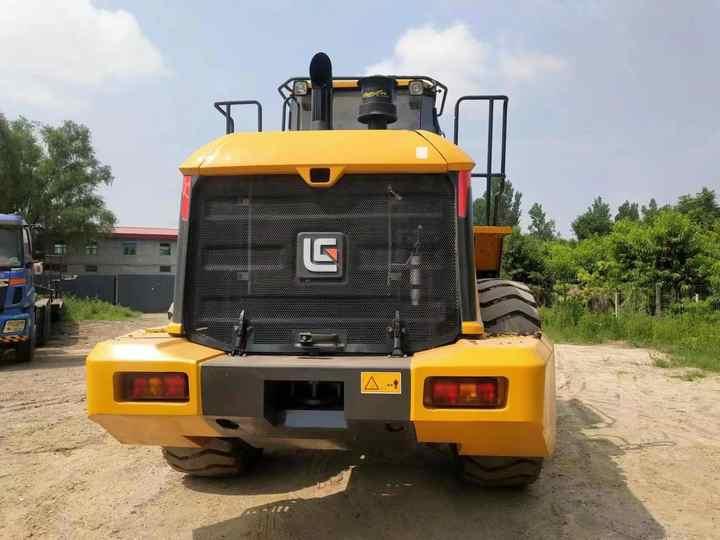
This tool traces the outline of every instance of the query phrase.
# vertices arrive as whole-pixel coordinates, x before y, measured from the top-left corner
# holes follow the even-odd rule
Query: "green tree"
[[[548,220],[545,212],[539,203],[534,203],[529,211],[529,215],[531,219],[531,223],[529,227],[530,235],[545,241],[554,239],[557,235],[554,220]]]
[[[34,172],[37,167],[41,153],[40,149],[33,135],[33,126],[26,120],[21,118],[13,122],[8,122],[4,116],[0,114],[0,194],[0,213],[12,213],[20,210],[20,203],[27,200],[31,189],[36,183],[33,177]]]
[[[641,209],[642,216],[643,222],[648,222],[652,221],[659,211],[657,203],[655,199],[651,198],[647,207],[643,205]]]
[[[68,240],[92,238],[109,231],[115,222],[115,218],[97,191],[102,186],[111,184],[113,177],[109,167],[100,163],[91,144],[91,134],[87,127],[68,120],[58,127],[46,126],[38,127],[23,118],[8,123],[2,118],[0,122],[0,185],[4,195],[0,203],[0,211],[21,213],[29,224],[41,225],[40,244],[47,244],[49,240],[62,239]]]
[[[511,235],[506,238],[503,256],[502,274],[510,279],[546,288],[549,284],[546,273],[544,244],[538,239],[529,235],[523,235],[519,227],[514,227]]]
[[[496,225],[502,225],[515,226],[519,224],[521,213],[521,205],[522,193],[514,189],[510,181],[506,179],[504,191],[498,200],[497,217],[497,221]],[[482,225],[487,224],[486,204],[485,193],[483,196],[474,200],[473,205],[473,219],[475,224]],[[495,194],[491,199],[491,216],[493,216],[495,207],[496,194],[499,193],[501,183],[499,179],[493,179],[493,194]]]
[[[696,289],[703,281],[699,270],[701,261],[697,258],[702,254],[702,243],[699,227],[690,220],[688,216],[671,209],[663,209],[657,213],[651,223],[647,224],[624,221],[617,224],[609,238],[608,254],[612,261],[612,274],[616,283],[624,283],[652,290],[657,283],[662,283],[664,288],[673,290],[679,298],[686,289]]]
[[[631,203],[627,200],[621,204],[615,217],[615,222],[625,219],[633,221],[640,221],[640,214],[639,207],[638,203]]]
[[[695,195],[684,195],[680,197],[676,207],[678,211],[686,215],[695,223],[706,229],[710,228],[715,221],[720,219],[720,206],[716,200],[716,195],[714,190],[703,187],[701,191]]]
[[[613,222],[612,222],[609,204],[605,203],[601,197],[597,197],[587,211],[576,218],[573,222],[572,227],[578,240],[583,240],[598,235],[602,236],[608,234],[612,229]]]

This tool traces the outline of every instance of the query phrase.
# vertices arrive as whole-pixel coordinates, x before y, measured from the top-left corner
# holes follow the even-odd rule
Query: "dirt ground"
[[[654,367],[649,351],[612,346],[558,346],[559,448],[538,482],[525,492],[499,492],[468,489],[455,482],[448,456],[440,449],[422,448],[412,452],[334,453],[282,451],[269,454],[249,478],[215,481],[186,478],[166,467],[157,448],[123,446],[85,417],[84,357],[95,341],[163,321],[159,316],[145,316],[141,321],[85,324],[66,327],[28,366],[0,361],[0,538],[308,538],[378,539],[434,538],[718,538],[720,524],[720,376],[688,381],[680,378],[681,372]]]

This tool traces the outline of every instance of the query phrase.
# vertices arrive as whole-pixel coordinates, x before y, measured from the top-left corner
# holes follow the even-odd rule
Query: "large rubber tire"
[[[523,488],[535,482],[539,477],[543,463],[543,458],[486,457],[482,456],[463,456],[457,455],[459,471],[460,476],[465,482],[482,487],[491,488],[503,487],[510,488]]]
[[[206,440],[202,448],[180,448],[166,447],[162,449],[163,456],[170,467],[177,471],[191,476],[202,477],[230,477],[245,474],[257,461],[262,453],[262,449],[255,448],[238,439],[222,439],[218,438]]]
[[[482,279],[477,281],[481,316],[486,333],[490,335],[535,335],[541,331],[541,322],[536,302],[527,285],[509,280],[495,279]],[[543,462],[542,458],[471,456],[459,455],[454,447],[459,476],[466,482],[483,487],[503,487],[522,488],[536,481],[541,471]]]
[[[482,279],[477,282],[481,316],[486,333],[490,335],[533,335],[541,331],[541,322],[536,301],[527,285],[514,281],[498,279]]]
[[[51,333],[51,307],[49,302],[39,310],[36,307],[36,347],[41,347],[46,345]]]
[[[16,361],[20,362],[25,363],[31,362],[34,358],[35,350],[35,341],[33,337],[28,340],[19,344],[15,348],[15,355]]]

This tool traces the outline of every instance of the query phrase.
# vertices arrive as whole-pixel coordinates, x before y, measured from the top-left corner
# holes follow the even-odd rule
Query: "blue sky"
[[[21,115],[48,124],[71,118],[91,127],[99,158],[112,167],[116,180],[104,195],[122,225],[174,226],[177,221],[180,181],[177,166],[194,148],[223,133],[223,123],[210,104],[216,99],[257,98],[264,102],[266,129],[279,129],[280,103],[275,87],[288,76],[305,74],[311,54],[322,49],[331,55],[337,75],[383,70],[424,72],[448,83],[454,96],[464,92],[506,91],[511,97],[508,159],[510,180],[523,194],[525,217],[532,202],[540,202],[567,237],[572,219],[601,194],[616,208],[625,199],[645,203],[653,196],[662,204],[706,185],[719,190],[720,176],[716,163],[720,147],[720,71],[718,67],[720,2],[698,0],[687,3],[663,1],[385,2],[368,9],[367,4],[339,2],[206,2],[78,0],[57,1],[0,0],[0,110],[10,117]],[[476,155],[484,128],[479,117],[463,135],[466,149]]]

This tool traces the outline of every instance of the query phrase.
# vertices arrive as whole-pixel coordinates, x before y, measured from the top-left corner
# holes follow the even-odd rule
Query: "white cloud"
[[[135,17],[126,11],[118,10],[112,11],[95,7],[90,0],[0,0],[0,97],[26,104],[53,106],[100,88],[109,82],[126,81],[167,73],[161,53],[144,35]]]
[[[513,54],[503,53],[500,57],[500,67],[504,76],[509,79],[515,81],[530,82],[546,74],[560,72],[566,68],[566,62],[562,59],[549,54],[537,53],[521,53]]]
[[[408,29],[397,41],[392,56],[368,67],[366,73],[411,75],[420,74],[432,76],[447,84],[454,95],[500,88],[515,83],[531,83],[548,74],[563,71],[567,65],[563,59],[546,53],[521,51],[511,51],[488,42],[479,41],[467,26],[461,22],[441,29],[431,25]]]
[[[396,43],[392,57],[366,68],[367,74],[424,75],[434,76],[452,88],[471,88],[486,72],[490,54],[490,48],[476,39],[464,23],[438,30],[430,25],[407,30]]]

